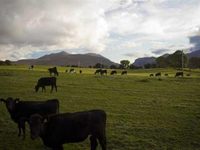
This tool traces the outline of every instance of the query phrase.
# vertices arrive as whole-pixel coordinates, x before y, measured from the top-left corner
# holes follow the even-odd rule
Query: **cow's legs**
[[[90,138],[91,150],[96,150],[97,145],[98,145],[96,137],[92,136]]]
[[[46,92],[46,90],[45,86],[42,86],[42,93],[43,91]]]
[[[25,120],[22,118],[21,117],[18,123],[18,127],[19,131],[18,136],[21,136],[21,130],[22,128],[23,135],[23,139],[25,139]]]
[[[55,89],[57,93],[57,85],[55,85]]]
[[[18,131],[18,136],[21,136],[21,129],[20,122],[18,122],[18,127],[19,133]]]
[[[106,150],[106,139],[105,135],[101,135],[103,136],[98,137],[99,142],[101,146],[102,150]]]
[[[20,127],[22,128],[23,134],[23,139],[25,139],[25,119],[24,118],[20,118]]]
[[[55,86],[51,85],[51,94],[52,92],[54,87]]]

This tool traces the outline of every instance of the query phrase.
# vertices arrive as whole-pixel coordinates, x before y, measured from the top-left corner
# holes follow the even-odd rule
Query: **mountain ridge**
[[[117,63],[113,62],[107,58],[99,54],[94,53],[78,54],[72,54],[62,51],[61,52],[48,54],[40,57],[36,59],[24,59],[13,62],[16,64],[20,64],[35,65],[47,65],[66,66],[70,66],[74,65],[84,67],[93,66],[98,63],[100,63],[108,66],[113,65],[117,65]]]
[[[149,63],[150,64],[154,64],[156,59],[156,57],[140,57],[142,58],[138,58],[133,62],[133,66],[134,65],[138,67],[142,67],[146,64]],[[200,50],[195,50],[197,51],[193,51],[191,52],[186,54],[189,58],[194,57],[200,57]],[[166,57],[170,55],[171,54],[166,54],[168,53],[164,54],[158,57],[164,56],[162,57]]]

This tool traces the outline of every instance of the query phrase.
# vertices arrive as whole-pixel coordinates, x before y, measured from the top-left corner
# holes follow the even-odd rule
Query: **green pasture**
[[[48,70],[49,66],[35,66],[34,70],[29,70],[27,66],[0,66],[0,98],[5,98],[9,97],[18,98],[22,100],[45,100],[53,98],[59,99],[60,103],[60,112],[73,112],[94,109],[102,109],[106,111],[107,115],[107,144],[108,150],[200,150],[200,70],[193,70],[185,69],[185,73],[190,73],[190,76],[174,78],[176,70],[172,69],[128,70],[128,75],[121,76],[120,74],[112,76],[108,75],[106,76],[94,75],[95,69],[84,68],[76,69],[77,73],[72,75],[64,71],[71,68],[62,67],[58,67],[59,75],[57,78],[58,92],[50,93],[50,87],[46,87],[46,92],[41,92],[35,93],[34,88],[37,81],[40,77],[49,76]],[[0,106],[0,150],[44,150],[45,148],[40,138],[34,141],[30,139],[29,128],[26,124],[26,139],[23,140],[17,136],[18,131],[17,126],[11,119],[3,103]],[[67,150],[90,150],[89,139],[81,143],[65,144],[64,147]],[[155,72],[168,73],[168,77],[163,76],[159,77],[149,77],[149,73],[157,73]],[[78,73],[80,69],[84,72],[81,74]],[[117,70],[119,74],[122,70]],[[99,145],[97,150],[100,150]]]

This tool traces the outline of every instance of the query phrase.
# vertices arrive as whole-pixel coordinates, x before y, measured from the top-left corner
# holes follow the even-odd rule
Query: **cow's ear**
[[[1,98],[0,101],[6,103],[6,100],[5,100]]]
[[[16,98],[15,101],[17,103],[19,103],[20,99],[19,101],[19,98]]]
[[[43,117],[42,119],[42,123],[46,123],[48,121],[48,117]]]
[[[45,118],[44,119],[43,123],[46,123],[48,120],[49,119]]]

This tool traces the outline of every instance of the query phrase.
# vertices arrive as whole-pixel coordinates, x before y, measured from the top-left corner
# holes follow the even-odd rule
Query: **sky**
[[[74,54],[81,53],[97,53],[102,55],[117,63],[121,60],[127,59],[132,63],[137,57],[159,56],[168,53],[172,53],[176,50],[182,49],[186,52],[200,49],[200,0],[0,0],[0,60],[17,60],[22,59],[37,58],[45,54],[54,53],[64,51]]]

